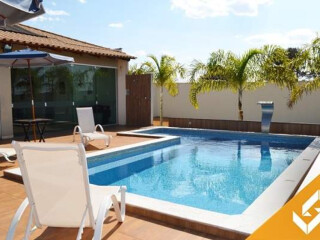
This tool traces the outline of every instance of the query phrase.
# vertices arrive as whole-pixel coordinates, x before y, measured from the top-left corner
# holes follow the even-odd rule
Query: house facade
[[[96,122],[103,125],[117,124],[126,125],[126,90],[125,81],[128,70],[128,61],[135,58],[117,49],[110,49],[38,29],[24,25],[16,25],[5,28],[0,28],[0,52],[5,52],[28,48],[69,56],[75,59],[75,63],[58,66],[35,68],[31,70],[36,111],[36,118],[48,118],[54,120],[51,127],[59,129],[71,129],[77,122],[75,107],[93,106]],[[18,119],[26,119],[31,118],[31,111],[30,90],[27,69],[0,68],[0,139],[12,138],[14,134],[14,121]]]

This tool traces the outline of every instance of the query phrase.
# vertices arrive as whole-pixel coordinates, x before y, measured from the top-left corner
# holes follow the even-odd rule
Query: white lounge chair
[[[12,144],[17,152],[17,156],[27,196],[18,209],[12,221],[7,234],[6,240],[13,240],[15,230],[23,213],[28,205],[31,207],[24,238],[28,240],[32,231],[43,226],[79,228],[78,234],[76,240],[81,239],[82,232],[84,227],[90,227],[94,229],[94,240],[101,239],[103,223],[108,214],[109,209],[113,205],[118,222],[123,222],[125,217],[125,195],[126,187],[110,186],[100,186],[89,184],[86,158],[84,146],[80,144],[23,143],[19,142],[13,142]],[[121,208],[120,208],[116,197],[117,193],[121,195]],[[34,221],[35,227],[31,227]]]
[[[0,148],[0,157],[4,157],[6,161],[7,159],[7,161],[12,163],[15,161],[10,160],[9,157],[17,155],[16,154],[16,153],[14,149],[12,148]]]
[[[104,130],[102,126],[99,124],[95,125],[93,111],[91,107],[85,107],[81,108],[76,108],[78,120],[79,125],[78,125],[74,128],[73,135],[73,141],[75,141],[75,134],[79,133],[81,138],[82,143],[86,146],[88,145],[89,141],[98,140],[104,140],[106,146],[109,146],[111,138],[111,136],[107,135],[104,134]],[[96,132],[98,128],[102,132]]]

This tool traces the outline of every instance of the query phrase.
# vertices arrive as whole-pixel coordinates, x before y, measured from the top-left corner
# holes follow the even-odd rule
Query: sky
[[[158,56],[166,54],[174,56],[178,61],[187,67],[195,59],[203,61],[207,60],[211,52],[221,49],[228,50],[241,54],[250,48],[259,47],[265,44],[276,44],[286,47],[299,47],[309,42],[316,37],[320,29],[320,0],[314,0],[182,0],[44,0],[44,6],[46,10],[46,14],[24,23],[38,28],[110,48],[123,48],[124,52],[136,56],[138,60],[130,61],[130,63],[140,63],[146,60],[149,53]]]

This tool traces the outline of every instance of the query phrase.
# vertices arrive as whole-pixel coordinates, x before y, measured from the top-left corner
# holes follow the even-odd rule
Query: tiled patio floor
[[[158,240],[162,239],[169,240],[210,239],[223,240],[223,239],[187,231],[187,230],[175,228],[159,222],[153,221],[134,215],[128,214],[124,223],[118,224],[112,211],[104,223],[103,235],[103,239],[124,240]],[[22,184],[0,177],[0,239],[5,239],[6,234],[11,220],[16,210],[25,197],[24,188]],[[75,239],[77,234],[77,229],[49,228],[45,228],[35,231],[32,235],[32,239],[53,239],[57,240],[70,239]],[[107,129],[107,132],[113,136],[112,142],[110,148],[112,148],[144,141],[151,140],[148,138],[141,138],[120,136],[116,136],[116,132],[129,129],[117,128]],[[72,137],[69,133],[61,136],[50,136],[46,138],[47,142],[72,142]],[[19,224],[16,239],[21,239],[24,233],[24,229],[28,215],[24,213],[21,224]],[[11,167],[17,166],[17,163],[12,164],[0,159],[0,176],[4,175],[2,171]],[[88,148],[88,152],[103,149],[103,142],[95,141]],[[92,239],[93,232],[89,229],[85,229],[82,239]],[[10,141],[0,141],[0,147],[10,147]]]

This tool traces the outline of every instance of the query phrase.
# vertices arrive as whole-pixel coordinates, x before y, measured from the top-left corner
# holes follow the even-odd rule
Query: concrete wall
[[[12,109],[11,88],[11,72],[9,68],[6,68],[0,67],[0,138],[5,139],[14,137],[13,136],[13,130],[12,113]]]
[[[262,100],[269,101],[274,101],[275,106],[275,110],[272,121],[277,122],[300,123],[320,124],[320,91],[313,92],[312,94],[305,96],[291,109],[287,108],[287,104],[289,93],[287,89],[281,89],[274,85],[269,84],[254,91],[245,91],[243,97],[244,120],[251,121],[261,121],[261,110],[257,102]],[[227,90],[219,92],[212,92],[203,94],[199,94],[199,109],[197,110],[192,106],[189,100],[189,91],[190,85],[186,83],[179,83],[179,95],[175,97],[171,97],[165,90],[164,99],[164,117],[179,118],[233,120],[237,120],[238,116],[237,107],[237,94]],[[154,116],[159,116],[159,90],[154,86],[155,95],[154,108]]]

